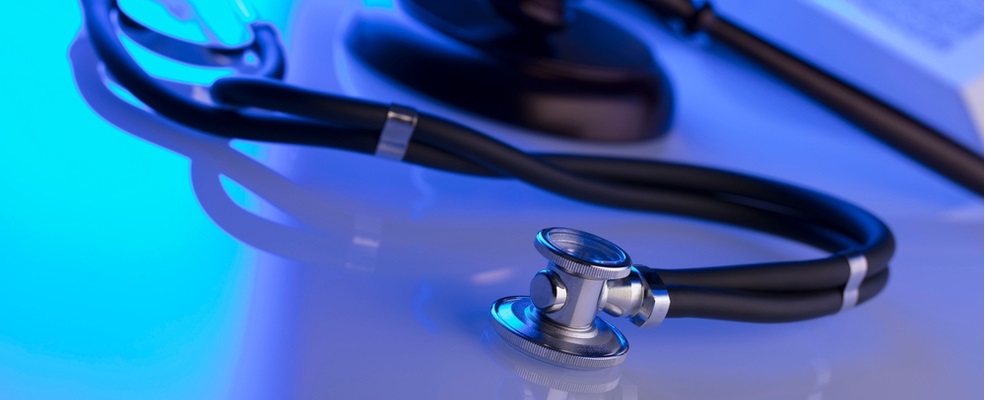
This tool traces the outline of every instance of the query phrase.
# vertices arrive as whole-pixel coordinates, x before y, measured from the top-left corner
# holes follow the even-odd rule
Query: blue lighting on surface
[[[207,68],[189,65],[160,56],[142,47],[124,36],[121,38],[124,46],[142,68],[155,77],[177,81],[198,84],[209,84],[222,77],[233,75],[233,71],[225,68]]]
[[[122,0],[118,2],[121,9],[136,20],[152,26],[159,31],[184,40],[199,43],[205,43],[209,41],[209,37],[201,27],[191,4],[185,1],[176,1],[172,0],[160,1],[138,0]]]
[[[0,43],[0,52],[28,62],[3,63],[0,84],[7,96],[0,110],[3,122],[0,168],[5,169],[0,209],[0,399],[222,398],[227,395],[236,370],[252,284],[252,253],[222,231],[203,212],[189,181],[189,161],[183,156],[149,144],[110,125],[90,109],[77,90],[67,52],[81,26],[81,11],[71,6],[44,13],[43,25],[37,18],[9,18],[0,30],[9,40]],[[223,72],[171,63],[132,44],[130,48],[151,70],[186,81],[210,81]],[[196,36],[189,22],[176,19],[160,3],[143,2],[155,25],[190,40],[206,40],[205,34]],[[7,15],[37,15],[37,3],[15,2],[3,5]],[[234,42],[235,29],[209,24],[223,41]],[[200,13],[229,13],[231,2],[223,1]],[[253,10],[239,0],[239,9]],[[116,90],[117,95],[128,97],[126,91]]]
[[[390,9],[394,8],[393,0],[364,0],[363,3],[365,7],[376,8],[385,8]]]
[[[244,209],[257,214],[261,212],[261,204],[268,204],[247,188],[223,174],[220,178],[220,183],[226,193],[233,202]]]
[[[248,23],[256,19],[257,13],[249,2],[244,0],[207,1],[203,0],[120,0],[120,7],[132,17],[160,31],[182,39],[199,43],[213,42],[228,45],[242,44],[249,40]]]
[[[142,102],[128,90],[106,76],[103,76],[103,84],[107,86],[111,92],[112,92],[118,97],[130,104],[143,109],[147,109],[147,106]]]
[[[475,343],[488,323],[490,301],[504,295],[524,293],[536,254],[511,254],[510,236],[566,221],[629,238],[627,250],[668,266],[719,265],[800,254],[802,247],[736,228],[582,204],[513,181],[467,177],[331,150],[226,139],[191,131],[156,115],[125,89],[106,81],[115,113],[80,87],[100,82],[93,64],[69,63],[82,16],[78,7],[17,1],[6,3],[0,50],[9,60],[1,65],[0,152],[0,338],[0,399],[433,398],[490,397],[502,376],[523,384],[515,369],[491,359]],[[707,397],[965,398],[953,393],[977,393],[978,317],[968,318],[966,311],[979,294],[982,204],[911,170],[917,168],[824,110],[733,53],[713,54],[681,41],[655,42],[679,86],[673,134],[657,143],[598,145],[606,154],[664,158],[757,173],[825,189],[886,215],[902,240],[890,288],[870,304],[837,317],[777,326],[686,320],[649,332],[633,331],[634,356],[623,367],[619,390]],[[414,95],[353,61],[341,42],[344,19],[336,26],[306,7],[346,8],[330,0],[313,0],[298,8],[302,17],[286,23],[295,3],[270,0],[119,0],[144,23],[191,41],[240,45],[247,22],[263,19],[284,28],[293,82],[322,91],[404,102],[530,146],[532,151],[588,149],[568,140],[527,134]],[[179,82],[208,83],[231,72],[174,63],[129,41],[128,48],[152,74]],[[361,0],[344,4],[385,14],[399,10],[393,0]],[[88,79],[75,80],[80,64],[90,66]],[[368,318],[365,310],[386,310],[385,318]],[[431,30],[416,21],[413,29]]]

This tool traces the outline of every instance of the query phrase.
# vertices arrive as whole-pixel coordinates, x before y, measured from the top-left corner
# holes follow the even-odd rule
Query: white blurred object
[[[983,153],[983,95],[985,88],[983,81],[983,3],[976,0],[805,0],[783,1],[755,0],[713,0],[712,5],[718,14],[784,50],[890,104],[941,132],[979,154]]]

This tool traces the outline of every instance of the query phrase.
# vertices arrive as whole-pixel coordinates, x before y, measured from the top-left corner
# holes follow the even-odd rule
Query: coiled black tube
[[[554,154],[529,154],[459,124],[432,115],[420,114],[404,161],[449,171],[486,176],[513,177],[552,192],[588,202],[620,208],[678,214],[751,228],[809,244],[835,254],[815,260],[691,269],[645,269],[645,274],[666,284],[672,300],[670,316],[718,318],[757,321],[789,321],[829,314],[840,309],[841,291],[850,277],[846,256],[863,255],[869,267],[860,291],[862,301],[877,294],[885,284],[894,247],[892,233],[875,216],[849,203],[812,191],[756,177],[707,168],[646,160]],[[225,137],[328,147],[370,154],[375,150],[389,106],[287,86],[279,81],[283,71],[283,58],[274,28],[263,24],[253,25],[265,78],[230,77],[216,81],[209,90],[219,107],[207,105],[177,94],[140,69],[127,53],[113,31],[113,15],[119,12],[115,0],[83,0],[86,27],[91,43],[113,77],[132,94],[161,115],[198,130]],[[271,110],[293,116],[270,114]]]

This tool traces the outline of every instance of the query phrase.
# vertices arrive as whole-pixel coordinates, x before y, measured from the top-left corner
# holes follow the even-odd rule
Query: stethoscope
[[[545,362],[582,369],[610,367],[624,361],[629,345],[624,335],[597,315],[600,311],[629,319],[638,326],[655,326],[667,318],[695,317],[758,322],[795,321],[839,313],[878,295],[888,280],[888,263],[895,249],[892,234],[877,217],[845,201],[794,186],[722,170],[647,160],[560,154],[530,154],[456,123],[403,106],[389,106],[283,85],[284,61],[276,30],[268,24],[252,23],[253,42],[241,47],[221,47],[189,43],[154,32],[122,13],[115,0],[84,0],[85,26],[94,49],[115,82],[160,115],[194,129],[222,137],[328,147],[347,150],[454,172],[483,176],[514,177],[545,190],[587,202],[613,207],[685,215],[754,229],[811,245],[831,254],[819,259],[692,269],[656,269],[637,264],[617,245],[587,232],[565,228],[546,228],[535,235],[535,248],[548,262],[532,279],[529,296],[507,297],[494,302],[490,315],[493,327],[512,346]],[[224,66],[251,71],[249,77],[237,76],[219,79],[208,88],[208,96],[186,96],[145,72],[130,56],[119,39],[120,32],[164,56],[199,66]]]

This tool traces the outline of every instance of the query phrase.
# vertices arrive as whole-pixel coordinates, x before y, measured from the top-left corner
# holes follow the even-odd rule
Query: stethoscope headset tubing
[[[683,215],[749,228],[801,242],[831,253],[828,257],[798,261],[686,269],[640,269],[652,283],[665,285],[673,301],[667,317],[696,317],[765,322],[793,321],[837,313],[842,309],[843,292],[853,275],[847,260],[863,256],[868,266],[858,290],[858,304],[878,294],[888,281],[888,264],[894,252],[894,239],[886,225],[868,211],[833,197],[779,182],[716,169],[656,161],[563,154],[527,153],[452,121],[420,112],[403,160],[408,163],[464,174],[492,177],[512,177],[551,192],[587,202],[619,208]],[[161,115],[192,128],[221,137],[327,147],[372,155],[388,118],[389,106],[290,86],[281,82],[285,72],[284,57],[275,28],[263,23],[251,24],[255,43],[250,47],[260,64],[254,77],[235,76],[219,79],[209,88],[215,107],[178,94],[144,71],[128,54],[116,31],[120,11],[115,0],[83,0],[88,37],[110,75],[139,100]]]

